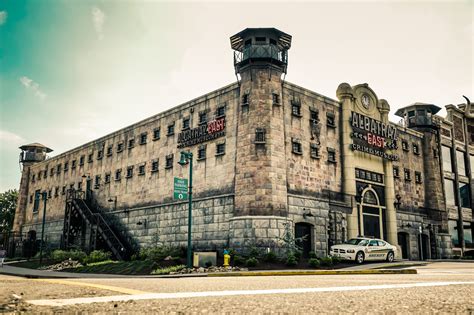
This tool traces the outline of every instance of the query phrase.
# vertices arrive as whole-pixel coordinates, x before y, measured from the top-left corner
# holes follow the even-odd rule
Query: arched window
[[[365,204],[369,204],[376,205],[378,204],[377,198],[374,192],[369,190],[367,191],[366,191],[363,197],[363,201]]]

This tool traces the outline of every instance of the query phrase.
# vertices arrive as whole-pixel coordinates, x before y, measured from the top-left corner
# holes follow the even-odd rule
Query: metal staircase
[[[92,191],[83,192],[69,189],[66,202],[66,210],[64,224],[64,243],[66,248],[79,241],[84,248],[86,230],[90,232],[89,237],[90,241],[87,247],[90,249],[96,249],[98,240],[105,245],[117,259],[122,260],[128,259],[131,255],[131,248],[120,234],[110,226],[96,207],[92,206]]]

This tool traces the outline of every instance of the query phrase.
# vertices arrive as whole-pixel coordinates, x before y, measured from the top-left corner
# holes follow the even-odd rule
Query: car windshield
[[[367,244],[367,240],[358,238],[353,238],[355,239],[351,239],[345,242],[345,244],[356,245],[362,245],[362,246]]]

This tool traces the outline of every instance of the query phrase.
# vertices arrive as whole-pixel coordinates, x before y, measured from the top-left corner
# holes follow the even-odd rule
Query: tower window
[[[242,105],[241,103],[242,108],[242,112],[248,112],[249,108],[249,95],[248,93],[244,93],[246,94],[242,95]]]
[[[302,146],[300,141],[296,139],[292,139],[292,152],[295,154],[301,155],[302,153]]]
[[[277,45],[277,41],[274,39],[269,39],[270,44],[275,45]]]
[[[139,166],[138,176],[139,175],[145,175],[145,164],[143,164]]]
[[[183,118],[182,125],[183,123],[182,130],[186,130],[190,128],[190,119],[189,117],[187,118]]]
[[[206,158],[206,149],[207,149],[206,145],[201,145],[198,149],[198,155],[197,160],[205,160]]]
[[[122,152],[124,148],[124,144],[123,142],[119,142],[117,145],[117,153],[118,153]]]
[[[128,140],[128,149],[132,149],[134,147],[135,143],[135,139],[133,138],[132,138]]]
[[[292,109],[292,115],[294,116],[301,117],[301,103],[299,101],[293,100],[291,101]]]
[[[121,174],[122,170],[121,169],[117,169],[115,172],[115,181],[120,181],[121,179]]]
[[[158,172],[158,168],[159,164],[158,158],[157,160],[153,160],[151,166],[151,172]]]
[[[169,169],[173,168],[173,165],[174,155],[172,154],[168,155],[166,157],[165,169]]]
[[[207,112],[200,112],[199,115],[199,123],[200,125],[203,124],[207,123]]]
[[[266,42],[266,37],[256,37],[255,40],[257,42]]]
[[[147,133],[145,132],[141,134],[140,137],[140,145],[143,145],[147,143]]]
[[[330,112],[329,111],[326,115],[327,119],[327,126],[333,128],[337,127],[336,126],[335,121],[335,117],[334,113]]]
[[[421,177],[421,173],[416,171],[415,172],[415,181],[416,183],[420,183],[422,182]]]
[[[320,148],[318,144],[314,143],[313,142],[310,146],[310,154],[311,158],[315,159],[319,159],[320,157]]]
[[[410,170],[405,168],[404,171],[404,177],[405,181],[411,181],[411,175]]]
[[[331,148],[327,148],[328,152],[328,162],[332,163],[336,163],[336,153],[335,149]]]
[[[133,166],[129,166],[128,168],[127,166],[127,171],[126,178],[130,178],[133,177]]]
[[[160,128],[155,128],[153,131],[153,140],[157,140],[160,139]]]
[[[258,144],[264,144],[266,141],[266,130],[263,128],[257,128],[256,130],[255,139],[255,143]]]
[[[405,151],[409,151],[409,149],[408,142],[406,140],[402,140],[402,149]]]
[[[400,176],[399,171],[399,167],[395,166],[393,166],[393,175],[395,178],[399,178]]]
[[[419,155],[420,154],[418,145],[414,143],[415,144],[412,144],[413,149],[413,153],[416,155]]]
[[[272,94],[273,105],[280,105],[280,98],[279,94],[275,93]]]
[[[246,40],[244,44],[246,47],[251,45],[251,39],[247,39],[249,40]]]
[[[225,143],[218,143],[220,144],[216,144],[216,153],[215,155],[217,156],[226,154],[225,153]]]
[[[112,156],[113,152],[113,146],[111,145],[110,144],[107,148],[107,156]]]
[[[224,117],[225,115],[226,106],[224,105],[220,106],[219,106],[216,111],[216,118]]]
[[[312,123],[315,123],[319,121],[319,112],[316,110],[311,110],[310,108],[310,119]]]
[[[168,125],[167,134],[167,136],[171,136],[174,135],[174,121],[172,124]]]

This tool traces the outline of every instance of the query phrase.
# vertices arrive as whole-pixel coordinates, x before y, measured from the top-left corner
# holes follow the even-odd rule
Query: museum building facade
[[[253,246],[276,249],[289,234],[303,238],[301,244],[304,254],[314,250],[320,256],[327,254],[330,246],[359,235],[381,238],[400,247],[400,256],[410,259],[442,258],[462,253],[472,247],[473,205],[474,120],[471,105],[447,106],[448,115],[445,119],[435,115],[441,109],[435,105],[418,103],[400,109],[395,113],[404,120],[396,124],[389,121],[390,106],[366,84],[352,86],[346,83],[339,84],[336,100],[285,81],[291,36],[274,28],[246,29],[230,38],[237,82],[51,158],[45,156],[52,150],[38,143],[22,146],[20,160],[23,165],[18,203],[13,230],[32,235],[41,233],[43,213],[46,206],[45,229],[49,243],[64,247],[79,246],[90,249],[100,247],[110,248],[116,256],[126,256],[125,252],[137,247],[158,244],[186,245],[187,236],[187,201],[173,199],[173,179],[187,177],[188,167],[179,165],[180,151],[193,152],[193,214],[192,241],[194,250],[220,250],[230,248],[243,251]]]

